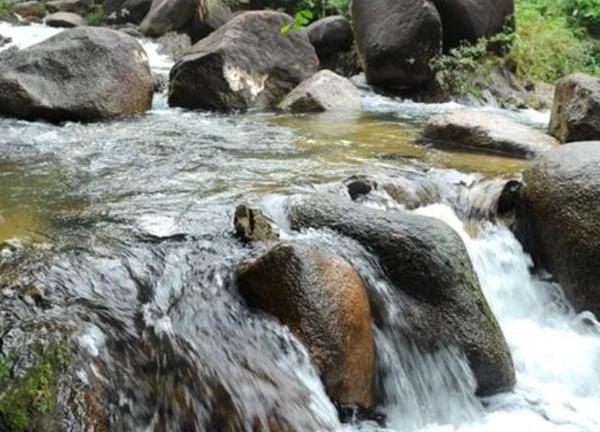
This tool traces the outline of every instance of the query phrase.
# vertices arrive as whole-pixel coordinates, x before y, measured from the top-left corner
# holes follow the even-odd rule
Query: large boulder
[[[77,14],[69,12],[57,12],[47,16],[45,19],[45,24],[50,27],[67,28],[71,28],[75,27],[84,26],[85,24],[84,18]]]
[[[314,47],[321,63],[333,54],[337,52],[350,50],[354,41],[353,31],[351,25],[347,19],[342,16],[331,16],[315,21],[304,29],[307,34],[311,43]]]
[[[69,12],[81,15],[83,15],[90,11],[94,6],[94,0],[54,0],[46,3],[46,8],[50,13],[61,12]]]
[[[140,24],[148,13],[152,4],[152,0],[106,0],[102,5],[105,14],[113,21],[119,23],[123,23],[127,22],[136,24]]]
[[[445,142],[478,150],[501,153],[522,158],[532,158],[550,149],[559,144],[554,138],[542,132],[500,115],[468,110],[455,111],[431,118],[425,125],[423,136],[426,140]]]
[[[352,5],[354,28],[361,62],[368,81],[371,85],[415,87],[420,86],[432,79],[434,74],[430,66],[431,61],[442,52],[442,29],[440,16],[434,4],[429,0],[353,0]]]
[[[210,2],[202,2],[197,12],[194,16],[187,29],[187,32],[194,43],[204,38],[228,22],[233,16],[231,10],[226,3],[220,3],[214,4]]]
[[[562,142],[594,140],[600,140],[600,79],[584,74],[573,74],[560,81],[556,86],[554,100],[549,129],[550,134]]]
[[[198,0],[153,0],[150,10],[141,23],[141,28],[144,34],[153,37],[158,37],[172,31],[176,31],[185,28],[192,20],[198,9]]]
[[[38,44],[19,51],[0,63],[0,113],[27,119],[43,119],[51,121],[94,121],[118,116],[141,114],[151,107],[153,88],[153,82],[146,54],[141,46],[134,38],[113,30],[91,27],[83,27],[64,31]]]
[[[375,405],[374,390],[375,354],[369,303],[363,281],[351,265],[339,257],[324,253],[315,248],[300,244],[281,243],[257,260],[244,263],[238,268],[238,285],[241,293],[252,307],[258,308],[276,317],[279,321],[288,326],[307,348],[313,362],[319,370],[329,396],[340,404],[356,404],[370,409]]]
[[[465,352],[478,384],[477,394],[488,395],[511,389],[515,383],[515,372],[510,353],[502,332],[480,288],[478,280],[462,240],[456,232],[442,221],[409,213],[386,211],[360,206],[333,196],[316,196],[300,202],[292,201],[288,209],[292,228],[328,228],[359,242],[378,257],[379,262],[389,281],[394,285],[398,303],[402,311],[402,332],[405,337],[415,342],[422,350],[433,350],[440,345],[456,346]]]
[[[578,311],[587,309],[599,316],[600,310],[600,141],[572,143],[553,149],[534,161],[524,174],[524,186],[523,196],[525,211],[532,237],[534,252],[539,261],[556,279],[560,283],[569,299]]]
[[[447,51],[460,45],[461,41],[475,42],[482,37],[489,38],[503,31],[505,27],[512,27],[512,18],[514,14],[514,0],[434,0],[442,21],[444,50]]]
[[[301,83],[286,96],[279,106],[280,109],[297,113],[313,112],[336,111],[358,111],[361,107],[361,98],[360,91],[346,78],[340,76],[329,70],[322,70]]]
[[[284,96],[301,82],[318,71],[318,60],[314,50],[305,33],[291,30],[282,35],[282,27],[293,22],[291,17],[283,13],[267,11],[242,13],[210,35],[193,46],[190,53],[184,56],[175,64],[170,73],[169,98],[169,105],[193,109],[236,110],[274,108],[282,100]]]

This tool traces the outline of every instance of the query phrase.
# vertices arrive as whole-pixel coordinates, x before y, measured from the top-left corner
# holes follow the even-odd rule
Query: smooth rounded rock
[[[0,64],[0,113],[31,120],[40,119],[56,122],[67,121],[95,121],[120,116],[142,114],[152,106],[153,82],[146,54],[137,40],[123,33],[107,29],[92,27],[82,27],[62,32],[40,43],[14,53]]]
[[[363,281],[351,265],[339,257],[323,253],[315,248],[300,244],[282,242],[256,261],[242,263],[238,270],[238,285],[241,293],[251,306],[262,310],[274,316],[289,328],[306,346],[313,362],[320,372],[330,398],[341,404],[353,404],[372,409],[375,403],[374,393],[375,353],[369,304]]]
[[[84,26],[85,22],[83,18],[79,15],[74,13],[68,12],[57,12],[47,16],[45,20],[45,24],[50,27],[67,28],[71,28],[75,27]]]
[[[600,141],[594,142],[576,142],[553,149],[534,161],[524,174],[523,180],[525,184],[523,194],[525,213],[531,229],[534,253],[541,264],[553,275],[563,288],[568,298],[578,311],[586,309],[600,317]]]

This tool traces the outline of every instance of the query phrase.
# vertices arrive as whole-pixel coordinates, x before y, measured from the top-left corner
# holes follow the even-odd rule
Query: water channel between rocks
[[[69,332],[76,345],[77,378],[82,384],[100,383],[116,431],[191,430],[215,404],[223,403],[219,390],[230,395],[222,411],[235,408],[249,427],[268,424],[270,413],[262,407],[278,405],[298,431],[316,428],[352,431],[538,431],[591,432],[600,431],[600,336],[584,326],[563,297],[560,287],[530,274],[531,261],[509,230],[480,219],[465,225],[464,214],[484,201],[486,192],[500,186],[502,179],[517,178],[528,162],[498,156],[414,144],[424,120],[436,113],[463,108],[457,104],[425,105],[363,93],[363,112],[354,116],[325,115],[295,116],[258,113],[227,115],[169,109],[164,96],[155,95],[153,109],[143,117],[85,125],[69,123],[62,126],[0,118],[0,237],[3,265],[18,264],[0,303],[0,325],[8,342],[25,338],[39,326]],[[394,303],[388,302],[389,328],[375,330],[377,357],[386,373],[382,383],[386,395],[381,410],[387,417],[387,430],[370,421],[343,426],[303,348],[287,329],[268,317],[250,312],[238,294],[233,275],[234,265],[249,251],[231,236],[233,210],[241,201],[260,205],[282,230],[282,238],[298,238],[345,257],[384,298],[391,288],[367,252],[354,242],[325,230],[288,231],[283,202],[290,195],[324,191],[345,194],[341,181],[354,174],[414,177],[434,184],[440,192],[439,202],[414,211],[446,221],[462,237],[488,300],[507,338],[517,370],[517,387],[511,392],[480,400],[473,395],[474,380],[462,354],[448,348],[428,355],[394,337]],[[0,27],[0,32],[20,48],[45,38],[55,31],[42,27]],[[155,74],[168,72],[170,63],[151,42],[143,42]],[[486,108],[542,128],[548,120],[547,113],[502,111]],[[386,194],[371,194],[363,204],[393,210],[398,206]],[[41,304],[10,287],[26,287],[43,293]]]

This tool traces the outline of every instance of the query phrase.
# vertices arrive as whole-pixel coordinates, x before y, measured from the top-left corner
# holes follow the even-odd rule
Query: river
[[[363,111],[355,115],[279,115],[270,113],[216,114],[169,108],[164,95],[155,95],[152,111],[141,117],[85,125],[70,123],[59,126],[0,117],[0,268],[17,268],[2,292],[0,327],[14,341],[43,325],[69,334],[73,342],[77,381],[104,389],[97,397],[108,405],[111,431],[197,430],[217,403],[240,414],[239,430],[267,430],[272,407],[279,407],[295,430],[318,430],[424,432],[529,432],[533,431],[594,432],[600,431],[600,326],[588,313],[576,315],[557,286],[545,275],[531,274],[531,260],[508,229],[480,218],[468,218],[470,206],[479,206],[489,190],[497,190],[506,179],[519,177],[527,162],[500,156],[414,144],[423,122],[433,114],[464,108],[457,104],[422,104],[387,98],[367,91],[363,93]],[[345,194],[341,181],[354,174],[410,176],[434,184],[440,192],[439,202],[413,211],[444,220],[462,236],[485,293],[510,346],[518,377],[514,391],[481,400],[472,395],[475,382],[462,354],[450,349],[427,355],[396,337],[394,303],[386,303],[388,323],[374,330],[385,398],[380,408],[387,418],[386,429],[368,421],[343,426],[301,344],[275,320],[250,312],[238,294],[233,275],[235,264],[249,252],[231,236],[233,210],[241,201],[260,205],[282,230],[282,238],[298,238],[344,256],[383,298],[391,289],[364,249],[350,240],[319,229],[295,234],[286,228],[285,201],[288,196],[323,191]],[[51,36],[56,30],[39,26],[15,27],[0,23],[0,33],[22,48]],[[172,63],[153,42],[143,41],[154,73],[166,73]],[[512,112],[482,107],[541,128],[548,122],[548,114],[531,111]],[[398,205],[385,194],[371,194],[362,204],[394,210]],[[18,292],[23,286],[41,293],[42,302],[34,304]]]

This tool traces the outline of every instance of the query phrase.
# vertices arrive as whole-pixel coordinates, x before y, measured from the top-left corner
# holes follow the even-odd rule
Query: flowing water
[[[195,431],[235,424],[235,430],[265,430],[279,420],[299,430],[394,431],[523,431],[594,432],[600,430],[600,328],[591,314],[576,315],[548,275],[531,274],[531,260],[507,228],[490,223],[482,216],[505,179],[518,177],[527,163],[509,158],[415,144],[422,122],[434,113],[463,108],[455,104],[427,105],[400,101],[365,92],[363,112],[354,116],[293,116],[257,113],[230,115],[194,112],[168,108],[164,95],[155,95],[153,110],[141,117],[86,125],[70,123],[61,126],[0,118],[0,250],[2,347],[31,343],[31,339],[66,334],[71,345],[76,383],[95,389],[86,402],[106,410],[113,431]],[[414,211],[444,220],[462,236],[485,293],[509,343],[517,371],[517,385],[513,392],[482,399],[472,396],[476,384],[462,353],[450,348],[433,353],[422,352],[399,333],[400,315],[391,298],[391,289],[373,257],[357,243],[323,230],[291,232],[284,214],[286,197],[318,191],[346,194],[341,181],[354,174],[408,178],[437,190],[437,202]],[[353,263],[382,306],[382,324],[375,328],[378,364],[378,387],[384,398],[381,410],[388,418],[385,428],[368,421],[342,425],[302,345],[275,320],[248,310],[237,292],[234,275],[235,262],[257,252],[240,245],[232,236],[232,212],[242,200],[260,205],[281,229],[283,238],[296,238],[340,254]],[[50,37],[56,30],[35,26],[14,28],[0,23],[0,32],[20,48]],[[155,73],[165,73],[172,62],[150,42],[143,42]],[[546,112],[501,112],[541,128],[548,120]],[[384,193],[374,193],[362,203],[395,211],[405,211]],[[64,423],[78,431],[76,422],[66,414]]]

